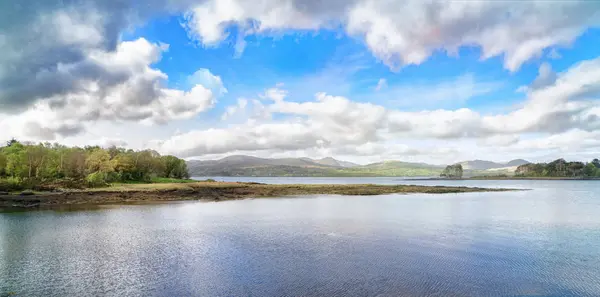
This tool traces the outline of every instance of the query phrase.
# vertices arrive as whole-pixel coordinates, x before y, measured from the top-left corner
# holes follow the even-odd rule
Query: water
[[[409,181],[408,183],[530,188],[532,191],[430,195],[389,195],[360,197],[322,196],[213,202],[189,202],[149,205],[100,207],[95,210],[0,213],[0,295],[13,291],[18,296],[600,296],[600,181]],[[393,178],[346,179],[279,178],[251,180],[266,182],[406,183]]]

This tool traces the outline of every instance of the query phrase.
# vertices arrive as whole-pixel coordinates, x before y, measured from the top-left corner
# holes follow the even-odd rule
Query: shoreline
[[[436,177],[426,178],[408,178],[402,179],[408,181],[412,180],[413,181],[458,181],[479,180],[579,180],[583,181],[596,180],[600,180],[600,178],[596,178],[592,177],[588,178],[574,177],[496,177],[492,176],[488,177],[483,176],[481,177],[455,178],[440,178]]]
[[[515,191],[520,189],[486,188],[455,186],[384,185],[364,184],[271,184],[232,182],[194,182],[192,183],[138,184],[119,185],[110,187],[81,190],[67,190],[56,192],[9,194],[0,195],[0,208],[31,209],[56,206],[84,205],[123,204],[137,202],[187,201],[193,200],[204,201],[222,201],[252,198],[268,198],[301,195],[343,195],[366,196],[400,193],[405,194],[427,193],[432,194],[479,192]]]

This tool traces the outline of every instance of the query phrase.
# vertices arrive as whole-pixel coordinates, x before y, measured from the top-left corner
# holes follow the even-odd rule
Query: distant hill
[[[188,161],[188,168],[191,176],[437,176],[443,167],[421,163],[412,163],[396,161],[389,161],[365,165],[361,165],[350,162],[338,160],[330,157],[320,159],[300,158],[285,158],[273,159],[239,155],[235,155],[216,160],[209,160],[205,161],[195,160]]]
[[[521,159],[514,159],[516,160],[512,160],[506,163],[506,166],[518,166],[528,164],[532,163],[531,162]]]
[[[512,160],[506,163],[499,163],[490,161],[482,160],[476,160],[459,162],[463,167],[463,169],[470,170],[485,170],[505,168],[514,167],[529,163],[531,163],[527,161],[522,159],[515,159],[517,160]]]
[[[445,166],[422,163],[395,161],[387,161],[361,165],[328,157],[320,159],[302,158],[263,158],[241,155],[234,155],[217,160],[202,161],[198,160],[191,160],[187,162],[189,171],[192,176],[366,176],[377,176],[420,177],[438,176]],[[517,166],[530,163],[524,160],[515,160],[505,163],[498,163],[481,160],[461,162],[465,171],[465,176],[493,174],[512,174]]]
[[[194,176],[287,176],[311,176],[315,175],[320,176],[324,176],[329,174],[337,168],[343,168],[348,164],[356,166],[356,164],[336,160],[332,158],[326,158],[317,160],[313,160],[309,158],[287,158],[271,159],[240,155],[224,157],[223,159],[202,161],[198,160],[191,160],[187,162],[189,173]]]
[[[337,160],[331,157],[325,157],[327,158],[318,159],[302,158],[308,161],[320,164],[329,166],[342,167],[352,167],[359,166],[359,165],[354,163],[345,161]]]

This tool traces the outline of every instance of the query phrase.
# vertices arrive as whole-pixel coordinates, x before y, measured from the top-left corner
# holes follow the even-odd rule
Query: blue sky
[[[172,1],[152,0],[145,6],[124,7],[117,2],[88,0],[77,3],[50,1],[29,11],[15,10],[32,27],[0,31],[0,45],[7,54],[0,62],[0,85],[9,86],[0,92],[0,112],[7,115],[0,123],[2,139],[14,137],[34,141],[58,141],[74,145],[97,144],[118,144],[140,149],[149,148],[187,158],[217,158],[236,153],[270,157],[302,156],[315,157],[333,156],[362,163],[390,159],[444,163],[476,158],[502,161],[517,158],[544,160],[562,156],[585,159],[599,154],[600,143],[588,140],[598,138],[600,76],[596,81],[596,67],[600,65],[600,4],[584,1],[548,3],[534,2],[398,2],[382,0],[321,3],[270,0],[258,5],[246,0]]]

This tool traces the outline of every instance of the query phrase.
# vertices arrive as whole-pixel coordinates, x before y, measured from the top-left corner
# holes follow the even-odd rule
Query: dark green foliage
[[[187,166],[185,161],[174,156],[167,155],[169,156],[162,156],[161,158],[164,165],[164,172],[163,176],[168,178],[185,179],[189,177]]]
[[[440,177],[453,178],[462,178],[463,174],[463,169],[461,164],[456,164],[452,165],[448,165],[443,171],[440,175]]]
[[[150,150],[136,151],[113,147],[106,149],[97,146],[75,147],[67,147],[59,144],[41,143],[37,144],[21,143],[13,139],[5,146],[0,148],[0,191],[15,191],[24,189],[47,188],[49,184],[58,187],[74,187],[89,186],[93,187],[104,186],[112,182],[142,181],[151,182],[153,178],[169,178],[184,179],[189,177],[185,161],[173,156],[161,156],[157,152]]]
[[[582,162],[568,162],[561,158],[549,163],[532,163],[519,166],[515,172],[515,176],[522,177],[560,177],[579,178],[600,177],[600,163],[597,158],[586,164]]]

